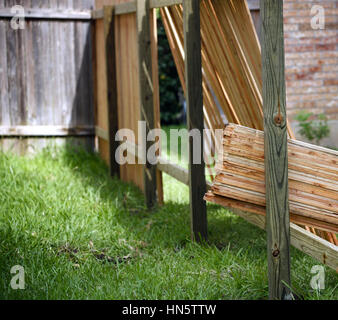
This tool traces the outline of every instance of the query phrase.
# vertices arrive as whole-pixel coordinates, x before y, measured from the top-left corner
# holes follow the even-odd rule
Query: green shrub
[[[315,114],[302,110],[297,115],[295,119],[299,122],[300,129],[298,133],[310,141],[316,140],[315,141],[317,145],[323,138],[328,137],[330,133],[330,129],[327,122],[327,117],[323,114],[313,115]]]

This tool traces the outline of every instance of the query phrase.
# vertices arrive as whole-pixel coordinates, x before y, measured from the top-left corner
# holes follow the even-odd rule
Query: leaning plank
[[[315,235],[291,222],[290,225],[290,229],[291,245],[308,255],[338,272],[338,247],[316,235]],[[238,215],[250,223],[262,229],[266,230],[266,220],[263,214],[264,210],[257,206],[252,205],[246,202],[243,202],[228,198],[215,196],[215,195],[209,192],[205,197],[207,201],[215,203],[229,209],[234,213]]]

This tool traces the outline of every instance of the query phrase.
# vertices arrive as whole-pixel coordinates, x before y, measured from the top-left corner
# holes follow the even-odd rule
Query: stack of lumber
[[[201,0],[201,33],[202,49],[203,85],[205,128],[214,130],[223,128],[226,121],[263,131],[261,59],[260,46],[246,1]],[[184,74],[184,43],[183,20],[183,10],[181,5],[160,8],[161,16],[177,69],[183,90],[186,90]],[[204,139],[205,153],[209,157],[215,157],[216,136],[212,135]],[[227,198],[228,205],[244,207],[248,205],[243,201]],[[252,210],[264,215],[265,207],[250,204]],[[327,233],[323,234],[317,229],[317,234],[332,242],[330,238],[335,238],[334,234]],[[208,166],[209,175],[213,178],[215,171],[212,166]],[[295,138],[291,128],[288,124],[288,137]],[[316,234],[316,229],[305,227],[312,232]],[[221,198],[225,206],[225,198]]]
[[[295,223],[330,232],[338,233],[338,152],[336,151],[294,140],[288,139],[288,163],[290,220]],[[224,205],[263,215],[265,214],[265,183],[264,160],[264,132],[234,124],[230,124],[224,129],[223,144],[223,152],[216,166],[217,174],[210,190],[205,196],[205,200]]]
[[[213,129],[223,128],[224,122],[221,115],[224,114],[229,122],[238,124],[257,129],[263,130],[262,91],[261,62],[260,46],[246,1],[201,0],[201,30],[202,52],[203,82],[204,108],[206,127]],[[162,19],[184,92],[185,90],[184,67],[184,43],[183,20],[183,9],[181,4],[160,9]],[[290,135],[292,136],[292,130],[288,129]]]
[[[201,44],[202,48],[203,86],[204,111],[205,127],[212,130],[222,129],[226,121],[261,130],[263,129],[262,93],[261,62],[260,46],[246,1],[202,0],[200,5],[201,19]],[[182,87],[185,93],[186,87],[184,73],[184,45],[183,12],[182,4],[166,7],[160,9],[162,19],[167,36],[175,62]],[[211,136],[204,139],[205,153],[209,157],[214,158],[216,139],[213,130]],[[208,165],[209,175],[213,178],[215,170]],[[290,137],[294,137],[291,129],[288,125],[288,132]]]

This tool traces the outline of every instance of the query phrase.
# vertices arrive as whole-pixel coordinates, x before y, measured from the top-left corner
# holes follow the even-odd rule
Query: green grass
[[[149,212],[144,206],[143,196],[136,187],[108,177],[108,171],[104,163],[95,155],[79,150],[59,149],[50,148],[32,158],[0,153],[0,299],[267,299],[267,277],[266,246],[265,233],[224,209],[214,205],[208,205],[209,242],[203,245],[198,245],[190,241],[190,225],[187,187],[164,174],[165,205]],[[318,264],[315,260],[292,248],[292,283],[298,293],[309,299],[337,299],[338,274],[326,267],[325,290],[318,292],[311,290],[310,283],[312,266]],[[11,277],[10,270],[15,264],[25,267],[25,290],[13,290],[10,286]]]

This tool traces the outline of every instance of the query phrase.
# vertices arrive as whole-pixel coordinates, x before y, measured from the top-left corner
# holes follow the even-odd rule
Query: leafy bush
[[[316,140],[315,141],[317,145],[323,138],[328,137],[330,133],[330,129],[327,123],[327,117],[323,114],[314,115],[314,114],[303,110],[298,113],[295,119],[299,122],[300,129],[298,133],[310,141]]]

